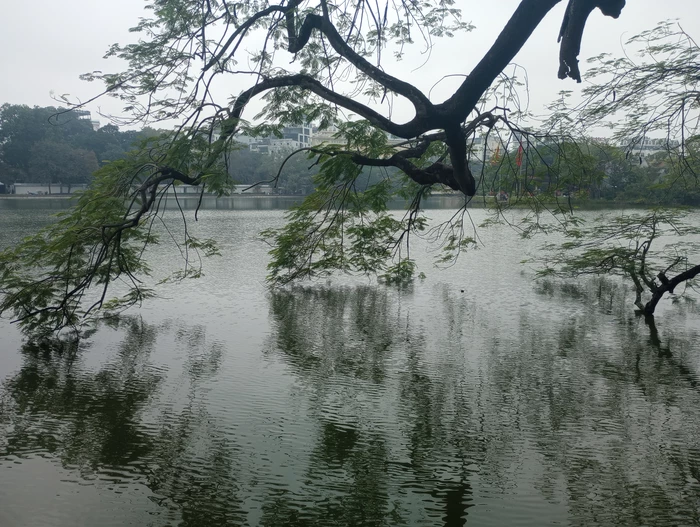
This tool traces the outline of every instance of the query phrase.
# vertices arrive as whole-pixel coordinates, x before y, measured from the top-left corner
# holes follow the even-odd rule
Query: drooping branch
[[[107,246],[119,232],[138,225],[142,217],[150,211],[157,198],[157,192],[161,183],[171,180],[180,182],[187,185],[197,186],[201,180],[199,176],[191,177],[171,167],[154,167],[154,173],[145,180],[134,192],[134,198],[132,201],[132,206],[135,201],[137,196],[141,199],[141,207],[134,213],[129,206],[122,222],[114,224],[102,225],[103,239]]]
[[[561,80],[569,77],[580,83],[582,79],[578,65],[578,58],[586,22],[591,12],[598,7],[604,15],[618,18],[625,4],[625,0],[570,0],[559,32],[560,52],[560,63],[558,76]]]
[[[24,323],[30,319],[37,321],[39,325],[48,324],[52,331],[76,323],[81,301],[89,288],[96,284],[100,286],[101,292],[96,300],[81,314],[85,318],[90,312],[103,306],[109,285],[119,276],[124,275],[134,284],[133,294],[127,295],[127,306],[144,298],[144,293],[135,276],[133,266],[135,252],[125,247],[126,241],[149,213],[158,208],[157,201],[164,191],[162,184],[176,181],[195,185],[200,182],[200,176],[192,177],[170,167],[147,164],[142,167],[150,174],[137,186],[128,185],[129,189],[124,212],[112,221],[80,226],[75,233],[71,229],[56,234],[56,230],[35,235],[34,242],[40,246],[45,242],[54,249],[32,253],[33,257],[27,274],[21,273],[6,276],[4,296],[0,305],[0,311],[14,310],[16,322]],[[88,217],[95,212],[93,200],[86,194],[79,200],[75,213],[79,217]],[[52,257],[51,251],[57,251],[56,246],[65,246],[65,258]],[[19,245],[18,251],[33,251],[34,245]],[[100,216],[111,213],[107,204],[104,211],[99,211]],[[31,274],[37,270],[44,278],[38,279]],[[137,268],[143,272],[144,266],[136,262]],[[56,293],[57,286],[61,293]]]

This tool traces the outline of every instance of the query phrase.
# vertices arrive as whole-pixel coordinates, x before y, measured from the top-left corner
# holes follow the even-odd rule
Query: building
[[[73,114],[79,119],[89,121],[94,131],[97,131],[100,127],[100,122],[97,120],[91,118],[91,112],[87,110],[78,109],[74,109],[70,112]]]
[[[17,195],[26,195],[30,196],[43,195],[66,194],[71,194],[79,190],[85,190],[88,185],[86,184],[75,184],[71,185],[56,183],[51,185],[38,183],[15,183],[14,185],[10,185],[9,189],[10,193]]]
[[[320,130],[317,128],[314,129],[311,141],[311,146],[317,146],[323,144],[341,144],[345,141],[339,137],[335,137],[339,132],[338,126],[332,125],[327,128]]]
[[[236,135],[236,141],[247,146],[251,151],[263,154],[273,154],[312,146],[313,131],[310,124],[306,123],[301,125],[284,127],[282,129],[282,137],[270,136],[262,138],[243,135]]]
[[[310,124],[306,123],[306,124],[296,126],[284,127],[282,131],[282,139],[294,142],[297,146],[295,147],[299,148],[311,146],[311,142],[313,131]]]
[[[666,138],[657,138],[639,137],[637,138],[627,138],[622,140],[619,145],[622,149],[636,155],[643,157],[651,156],[660,153],[666,153],[677,149],[681,146],[679,141]]]
[[[491,134],[474,137],[470,144],[472,152],[476,154],[482,154],[486,149],[486,157],[489,158],[494,156],[503,155],[507,150],[507,145],[503,144],[502,140],[497,133],[491,133]]]
[[[670,154],[679,149],[681,144],[679,141],[666,138],[649,138],[645,136],[634,138],[626,138],[619,142],[619,147],[628,154],[628,158],[631,163],[637,163],[645,168],[649,166],[647,159],[659,153]]]

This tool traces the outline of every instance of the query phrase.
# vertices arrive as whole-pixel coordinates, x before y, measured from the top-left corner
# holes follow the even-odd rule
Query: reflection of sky
[[[484,247],[462,256],[455,266],[443,272],[430,267],[430,255],[418,241],[413,250],[428,278],[401,292],[352,278],[271,293],[264,288],[265,246],[253,237],[261,228],[281,221],[281,212],[204,211],[201,221],[190,226],[198,236],[223,238],[222,257],[205,261],[205,278],[170,285],[118,329],[102,328],[75,360],[9,352],[0,356],[0,366],[7,381],[0,402],[0,497],[11,506],[0,509],[0,524],[25,523],[31,511],[58,524],[74,525],[71,510],[84,510],[83,525],[118,524],[133,516],[160,525],[183,518],[185,525],[228,524],[283,525],[294,517],[298,525],[349,525],[358,520],[415,525],[460,525],[465,513],[474,525],[540,524],[544,521],[626,524],[638,513],[655,525],[676,525],[691,514],[700,474],[698,352],[692,347],[699,331],[691,310],[667,306],[658,317],[660,337],[673,356],[660,357],[619,289],[586,282],[570,288],[536,286],[518,263],[538,241],[523,241],[507,226],[480,230]],[[173,264],[173,254],[163,245],[151,257],[155,268]],[[129,503],[127,514],[114,518],[117,503]],[[432,218],[447,218],[451,211],[429,211]],[[31,489],[46,500],[32,506]],[[473,211],[474,223],[482,223],[484,211]],[[3,321],[3,335],[16,335]]]

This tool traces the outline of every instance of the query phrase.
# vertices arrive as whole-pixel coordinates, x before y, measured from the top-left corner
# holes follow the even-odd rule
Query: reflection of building
[[[236,141],[246,145],[252,151],[264,154],[271,154],[286,151],[294,150],[311,146],[312,144],[313,131],[309,124],[291,126],[282,128],[282,137],[270,136],[262,138],[243,135],[236,136]]]

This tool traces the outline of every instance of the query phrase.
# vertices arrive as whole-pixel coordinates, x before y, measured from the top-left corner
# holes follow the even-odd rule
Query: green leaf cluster
[[[140,302],[154,293],[141,281],[152,272],[143,256],[146,248],[159,242],[158,224],[163,222],[164,200],[171,197],[177,201],[177,188],[181,183],[199,184],[210,190],[221,193],[227,192],[231,185],[222,161],[211,162],[218,151],[206,141],[196,137],[172,137],[166,135],[147,139],[126,158],[112,162],[98,170],[90,187],[77,195],[73,209],[58,214],[55,222],[0,254],[0,315],[12,316],[29,335],[44,335],[70,327],[77,331],[100,307],[110,311],[120,310]],[[198,277],[201,273],[199,255],[209,256],[219,254],[213,240],[199,240],[190,235],[185,227],[184,241],[179,245],[184,261],[184,269],[176,277]],[[110,297],[113,286],[117,296]]]
[[[643,295],[647,293],[657,294],[659,298],[666,290],[661,287],[675,276],[680,277],[684,287],[692,287],[697,265],[692,262],[700,257],[700,243],[694,241],[700,233],[700,227],[685,221],[689,212],[679,209],[658,209],[643,213],[608,215],[602,216],[589,225],[582,224],[565,230],[566,241],[557,244],[549,243],[541,247],[538,256],[532,260],[539,265],[538,277],[555,276],[567,279],[585,275],[620,276],[630,281],[636,292],[635,304],[644,311]],[[653,313],[653,308],[644,312]]]
[[[386,134],[365,122],[344,123],[339,135],[344,138],[347,150],[338,153],[335,145],[317,148],[311,155],[319,166],[319,173],[314,177],[315,189],[302,203],[287,214],[285,227],[265,231],[261,234],[271,245],[271,259],[268,278],[272,283],[282,285],[294,280],[324,277],[336,272],[379,276],[391,283],[411,281],[416,266],[410,258],[409,236],[425,230],[426,220],[418,209],[419,202],[415,203],[412,211],[400,217],[388,210],[390,200],[405,194],[404,180],[393,172],[385,171],[376,179],[353,160],[353,152],[376,159],[390,155],[395,151],[387,142]]]

